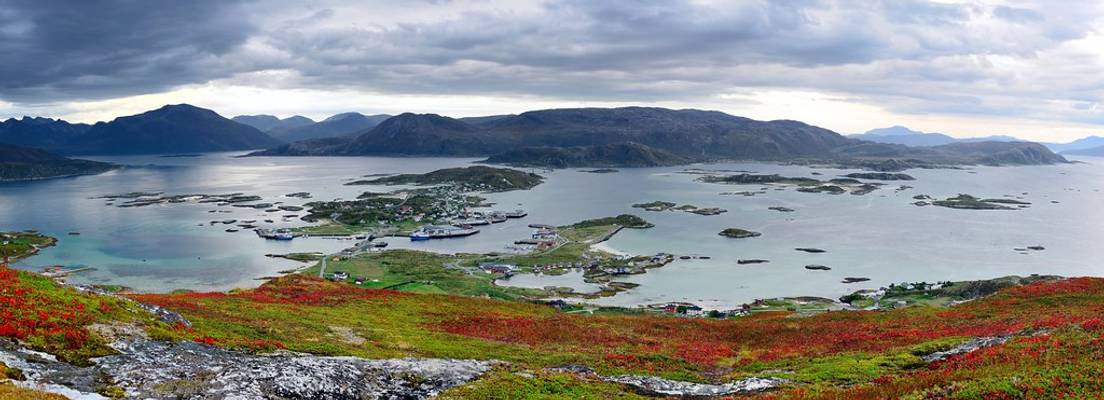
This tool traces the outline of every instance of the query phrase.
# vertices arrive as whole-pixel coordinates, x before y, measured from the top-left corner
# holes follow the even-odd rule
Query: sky
[[[1104,131],[1104,1],[938,1],[888,0],[689,1],[671,0],[565,1],[429,0],[387,1],[341,0],[110,0],[96,1],[0,0],[0,118],[31,115],[89,123],[137,113],[168,104],[188,103],[212,109],[227,117],[242,114],[304,115],[316,119],[343,112],[380,113],[436,113],[455,117],[514,113],[546,108],[638,105],[716,110],[757,119],[794,119],[848,134],[894,125],[962,137],[1001,134],[1042,141],[1066,141]]]

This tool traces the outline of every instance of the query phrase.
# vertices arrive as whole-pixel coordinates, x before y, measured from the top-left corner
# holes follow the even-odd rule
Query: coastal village
[[[587,309],[583,306],[568,305],[629,290],[638,286],[622,278],[665,266],[677,259],[709,258],[705,256],[678,256],[666,253],[643,256],[617,255],[594,249],[590,246],[605,241],[624,228],[646,228],[651,225],[638,217],[626,215],[560,227],[531,222],[529,237],[517,238],[503,253],[423,256],[400,250],[377,252],[387,246],[384,237],[408,238],[415,241],[475,235],[482,227],[527,217],[525,210],[494,210],[479,193],[529,189],[541,183],[541,176],[511,169],[478,166],[439,170],[424,174],[373,174],[345,185],[405,186],[388,192],[367,191],[351,200],[310,201],[300,206],[241,193],[169,195],[141,192],[101,196],[108,204],[123,208],[188,203],[220,207],[248,208],[281,214],[273,218],[212,220],[209,225],[232,225],[227,232],[250,229],[263,239],[292,240],[298,237],[315,236],[357,240],[356,244],[336,254],[307,253],[270,256],[317,264],[284,272],[317,273],[331,280],[359,286],[402,290],[442,286],[448,278],[476,282],[476,293],[492,293],[507,298],[545,299],[560,309]],[[812,313],[844,308],[889,308],[910,304],[897,301],[881,301],[884,292],[854,294],[875,301],[838,302],[830,299],[806,298],[759,299],[734,309],[712,311],[691,303],[666,303],[643,306],[646,311],[687,317],[726,318],[771,311]],[[581,273],[583,282],[600,288],[597,292],[578,292],[573,288],[549,286],[538,289],[522,289],[498,285],[518,274],[557,275],[573,272]],[[824,187],[822,180],[743,174],[718,176],[714,172],[691,170],[685,173],[705,175],[698,180],[713,183],[796,185],[800,188]],[[631,205],[650,212],[679,211],[707,216],[725,213],[724,209],[656,201]],[[878,185],[863,186],[856,179],[911,180],[904,174],[855,175],[830,181],[860,195]],[[428,269],[417,274],[401,273],[389,280],[385,271],[396,268],[395,262],[417,264]],[[760,234],[731,227],[720,235],[736,238],[754,237]],[[296,218],[312,225],[289,228],[278,227],[277,218],[284,223]],[[284,195],[286,199],[312,200],[312,193],[296,192]],[[400,257],[386,266],[366,260],[396,256]],[[431,271],[443,269],[467,277],[443,276]],[[354,267],[366,262],[375,266],[367,269]]]

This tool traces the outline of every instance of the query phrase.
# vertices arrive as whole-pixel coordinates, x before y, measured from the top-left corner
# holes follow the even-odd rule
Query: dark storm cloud
[[[513,96],[580,101],[693,101],[761,89],[795,89],[838,93],[863,98],[887,109],[905,112],[941,111],[983,114],[1031,115],[1051,112],[1071,98],[1069,110],[1090,110],[1101,97],[1099,56],[1062,45],[1095,34],[1100,25],[1101,6],[1092,2],[1063,4],[1017,2],[1012,6],[978,2],[948,3],[913,0],[665,1],[636,0],[608,1],[563,0],[538,3],[437,1],[395,2],[273,0],[246,4],[223,1],[0,2],[0,52],[18,61],[0,64],[0,100],[28,103],[115,97],[162,91],[183,84],[219,83],[274,88],[349,89],[391,94],[443,94]]]
[[[223,60],[219,58],[244,42],[255,29],[243,16],[241,4],[221,0],[201,1],[70,1],[6,0],[0,3],[0,53],[5,58],[0,64],[0,98],[11,101],[31,102],[63,99],[100,98],[153,92],[181,84],[200,82],[223,76],[241,64],[241,60]]]
[[[323,28],[301,23],[267,34],[264,43],[290,56],[286,61],[291,69],[303,75],[302,84],[317,86],[351,86],[392,93],[535,95],[547,97],[618,101],[695,99],[712,96],[739,88],[786,87],[854,93],[878,92],[893,97],[937,88],[955,91],[954,98],[974,100],[985,93],[961,93],[995,84],[1007,84],[986,57],[1037,58],[1039,53],[1092,32],[1099,10],[1094,6],[1051,9],[1048,18],[1028,8],[994,7],[975,4],[947,4],[908,0],[874,1],[804,1],[770,2],[745,1],[704,4],[699,2],[638,0],[613,2],[563,1],[543,3],[536,13],[484,11],[461,13],[424,22],[372,25],[331,25]],[[351,10],[340,8],[327,14],[339,17]]]

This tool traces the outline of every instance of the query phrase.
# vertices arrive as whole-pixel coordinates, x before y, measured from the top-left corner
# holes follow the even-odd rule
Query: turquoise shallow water
[[[514,240],[529,235],[528,223],[565,224],[588,218],[635,212],[657,225],[651,230],[626,230],[605,244],[615,250],[639,254],[664,253],[709,255],[712,259],[679,261],[661,269],[624,279],[642,286],[600,303],[630,305],[675,300],[692,301],[715,307],[731,306],[756,298],[799,295],[837,296],[860,288],[881,286],[891,282],[974,279],[1016,274],[1104,275],[1099,262],[1104,234],[1104,168],[1088,157],[1086,163],[1054,166],[907,171],[918,180],[905,183],[916,188],[896,193],[893,184],[865,196],[813,194],[784,190],[751,197],[719,195],[758,187],[707,184],[694,181],[695,175],[677,173],[684,167],[629,169],[613,174],[592,174],[569,170],[546,172],[547,182],[532,190],[488,195],[501,209],[526,208],[530,217],[487,227],[480,234],[464,239],[418,242],[390,239],[392,246],[444,252],[471,251],[501,251]],[[131,166],[103,175],[33,182],[0,184],[0,230],[37,229],[60,238],[59,245],[20,263],[27,270],[55,264],[95,266],[95,271],[73,277],[77,282],[116,283],[154,292],[178,288],[217,290],[258,285],[256,278],[299,265],[295,262],[268,258],[264,254],[297,251],[337,251],[352,242],[315,238],[285,242],[263,241],[250,232],[227,233],[224,226],[196,226],[214,219],[275,219],[281,227],[295,225],[258,210],[189,203],[135,208],[108,207],[94,196],[133,191],[163,191],[168,194],[241,192],[263,196],[264,201],[299,204],[310,201],[283,197],[287,192],[308,191],[317,199],[352,198],[361,192],[393,189],[342,185],[353,178],[372,173],[421,172],[469,164],[473,159],[437,158],[233,158],[235,154],[219,153],[192,158],[130,157],[98,158]],[[984,197],[1021,196],[1034,205],[1019,211],[977,211],[911,206],[916,193],[944,197],[964,192]],[[805,176],[819,170],[825,179],[850,171],[766,164],[740,163],[700,165],[695,167]],[[651,212],[630,208],[632,204],[656,200],[726,208],[730,212],[717,216],[702,216],[680,212]],[[733,240],[716,235],[729,226],[763,232],[760,238]],[[1048,249],[1023,256],[1012,248],[1041,244]],[[736,265],[738,258],[769,258],[770,264]],[[839,283],[846,276],[870,277],[872,281],[850,285]],[[829,252],[815,255],[792,250],[796,247],[819,247]],[[805,264],[828,264],[832,271],[807,271]],[[772,205],[797,209],[792,214],[767,210]],[[525,277],[526,286],[542,285],[540,277]],[[207,212],[216,209],[232,210],[232,214]],[[548,284],[563,286],[563,276]]]

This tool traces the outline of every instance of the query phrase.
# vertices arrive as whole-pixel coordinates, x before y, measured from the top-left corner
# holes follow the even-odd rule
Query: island
[[[55,245],[57,241],[55,238],[44,235],[34,231],[21,231],[19,232],[0,232],[0,260],[5,264],[9,262],[15,261],[35,255],[42,249]]]
[[[852,173],[844,175],[845,177],[859,179],[893,181],[911,181],[916,179],[912,176],[907,174],[901,173],[875,172],[864,172],[860,173]]]
[[[307,275],[323,274],[329,279],[367,288],[375,288],[422,293],[445,293],[508,299],[540,299],[554,296],[561,297],[593,298],[608,296],[630,289],[635,285],[613,280],[618,277],[644,273],[649,269],[661,267],[674,260],[674,256],[667,254],[644,256],[621,256],[597,249],[592,246],[609,239],[623,229],[647,229],[654,226],[636,215],[625,215],[587,220],[564,226],[539,228],[530,239],[518,241],[528,246],[528,251],[516,254],[479,254],[461,253],[452,255],[421,251],[400,249],[368,252],[360,254],[340,256],[328,263],[328,269],[322,271],[320,263],[300,272]],[[566,273],[571,270],[582,271],[584,282],[597,285],[599,290],[591,293],[577,293],[569,288],[552,287],[542,288],[521,288],[497,283],[517,274],[539,274],[556,275]]]
[[[374,231],[377,235],[406,234],[423,225],[463,223],[475,225],[483,225],[496,221],[501,222],[507,219],[505,212],[485,211],[476,211],[472,209],[486,206],[484,198],[465,193],[460,186],[442,185],[433,187],[402,190],[387,193],[365,192],[353,200],[315,201],[304,204],[308,212],[300,218],[308,222],[322,223],[320,225],[295,228],[296,232],[314,235],[334,235],[343,236],[365,231]]]
[[[727,212],[727,210],[716,207],[700,207],[692,205],[676,205],[676,203],[661,201],[655,201],[647,203],[632,204],[632,208],[641,208],[650,211],[660,212],[665,211],[681,211],[701,215],[718,215]]]
[[[456,186],[460,191],[501,192],[519,190],[528,190],[542,183],[544,178],[539,175],[508,168],[499,168],[483,166],[473,166],[469,167],[449,168],[438,170],[423,174],[407,174],[391,175],[368,180],[361,180],[350,182],[345,185],[418,185],[422,186],[446,184]]]
[[[865,183],[853,178],[839,178],[823,181],[817,179],[804,177],[789,177],[776,174],[761,174],[739,173],[738,174],[716,175],[707,175],[697,178],[698,181],[709,183],[741,185],[761,185],[774,186],[782,188],[793,187],[797,192],[812,193],[823,193],[836,195],[846,193],[854,195],[864,195],[880,188],[883,184],[871,183]],[[742,192],[736,194],[753,195],[755,192]]]
[[[244,204],[261,201],[262,197],[255,195],[247,195],[243,193],[206,194],[200,193],[194,193],[170,195],[166,195],[162,192],[131,192],[127,193],[109,194],[91,198],[107,200],[106,205],[111,205],[122,208],[142,207],[161,204],[172,204],[187,203],[204,204],[211,203],[221,206],[231,206],[245,208],[265,209],[274,206],[270,203]]]
[[[739,228],[727,228],[718,233],[721,236],[738,239],[747,238],[757,237],[761,236],[761,233],[747,230]]]
[[[955,209],[982,210],[1014,210],[1018,207],[1011,207],[1007,205],[1016,205],[1023,208],[1030,204],[1030,203],[1009,199],[997,199],[991,198],[987,199],[983,199],[967,194],[961,194],[942,200],[936,200],[929,203],[933,205]]]
[[[118,165],[103,162],[66,158],[40,149],[4,144],[0,144],[0,182],[9,181],[23,181],[98,174],[119,168]]]

